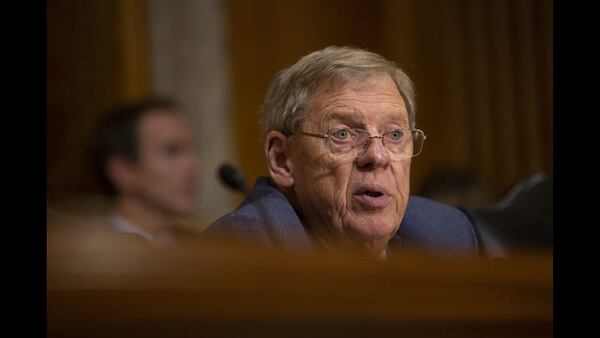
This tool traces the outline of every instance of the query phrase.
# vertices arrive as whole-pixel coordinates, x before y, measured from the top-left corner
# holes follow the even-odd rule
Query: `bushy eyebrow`
[[[364,124],[364,118],[359,112],[355,111],[332,111],[324,114],[323,119],[331,121],[332,120],[348,121],[353,122],[357,124]]]
[[[362,114],[357,111],[330,111],[323,114],[323,119],[330,121],[337,120],[343,122],[349,122],[358,125],[365,126],[365,120]],[[387,124],[391,123],[395,123],[399,125],[404,128],[408,128],[408,122],[404,119],[398,119],[394,117],[402,114],[398,111],[393,112],[383,113],[386,115],[383,121]]]
[[[386,124],[394,123],[399,125],[400,127],[405,128],[409,128],[407,119],[402,119],[394,118],[392,114],[388,114],[386,118],[384,120]]]

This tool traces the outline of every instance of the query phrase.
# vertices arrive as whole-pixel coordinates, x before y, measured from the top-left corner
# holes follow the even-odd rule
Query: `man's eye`
[[[348,139],[350,135],[350,131],[346,129],[342,129],[335,131],[333,135],[336,139],[340,140],[344,140]]]
[[[178,145],[168,145],[164,147],[163,150],[168,156],[173,156],[178,155],[181,151],[181,147]]]
[[[401,139],[403,135],[403,131],[399,130],[395,130],[388,133],[390,139],[397,141]]]

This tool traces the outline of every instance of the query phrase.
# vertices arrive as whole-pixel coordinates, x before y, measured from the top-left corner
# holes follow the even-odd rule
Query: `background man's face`
[[[194,210],[196,194],[195,187],[197,160],[193,141],[192,132],[181,115],[174,113],[157,110],[146,114],[140,120],[137,131],[138,145],[138,160],[134,164],[135,177],[131,191],[138,198],[152,207],[171,213],[189,213]]]
[[[372,138],[364,152],[345,154],[331,154],[324,139],[294,135],[290,148],[295,197],[303,216],[319,235],[333,241],[349,239],[356,244],[376,254],[382,251],[398,229],[408,201],[409,189],[410,158],[393,157],[378,138]],[[358,128],[367,130],[371,136],[378,136],[393,128],[409,128],[408,116],[404,102],[393,80],[386,74],[366,80],[347,83],[343,86],[325,87],[317,91],[306,119],[299,128],[306,132],[324,134],[331,128]]]

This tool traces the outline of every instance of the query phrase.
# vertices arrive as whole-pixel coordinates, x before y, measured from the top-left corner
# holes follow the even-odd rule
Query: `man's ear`
[[[133,182],[136,176],[131,161],[126,159],[121,156],[115,156],[108,157],[106,164],[106,174],[108,178],[112,183],[116,189],[119,193],[126,193],[130,192],[133,188]]]
[[[276,131],[271,131],[266,135],[265,150],[269,172],[270,175],[277,185],[288,188],[294,184],[293,170],[290,159],[288,138],[280,132]]]

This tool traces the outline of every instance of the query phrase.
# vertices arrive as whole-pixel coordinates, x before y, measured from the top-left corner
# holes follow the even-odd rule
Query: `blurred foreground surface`
[[[47,319],[48,337],[358,337],[381,336],[438,337],[552,337],[552,254],[525,254],[510,260],[462,259],[440,259],[409,252],[385,262],[357,255],[331,255],[299,253],[273,254],[227,243],[196,243],[173,249],[152,250],[104,234],[49,231],[47,258]]]

